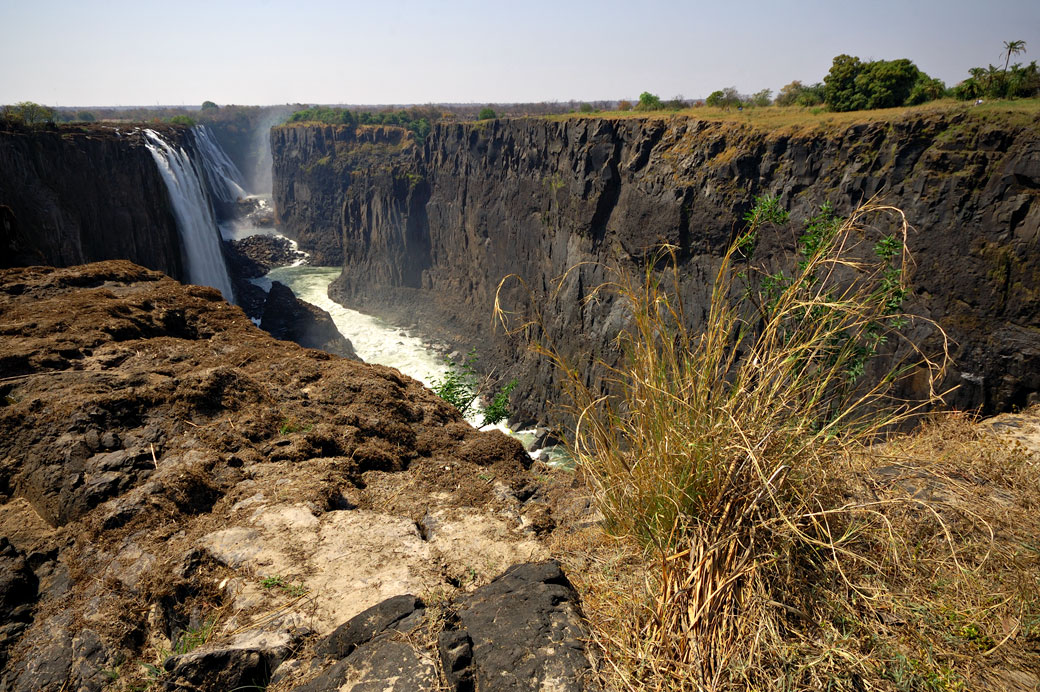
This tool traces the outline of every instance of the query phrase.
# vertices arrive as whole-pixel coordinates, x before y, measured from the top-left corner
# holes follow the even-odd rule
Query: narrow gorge
[[[952,406],[994,412],[1028,405],[1040,390],[1040,139],[1035,118],[1013,114],[987,117],[963,110],[952,114],[916,113],[852,125],[818,125],[767,131],[751,125],[684,118],[536,118],[438,124],[423,142],[398,128],[290,124],[272,130],[275,195],[279,224],[322,264],[342,264],[345,270],[329,291],[339,302],[410,322],[418,319],[437,336],[457,345],[475,345],[497,378],[521,380],[515,395],[519,422],[544,421],[559,384],[550,364],[528,352],[526,343],[493,328],[492,311],[500,280],[512,273],[523,279],[530,292],[508,281],[501,296],[504,305],[530,316],[536,307],[546,319],[546,337],[584,363],[605,355],[624,317],[610,302],[584,303],[585,296],[608,277],[603,268],[616,260],[631,266],[663,242],[678,247],[687,304],[703,310],[714,267],[757,195],[774,194],[794,217],[807,218],[829,201],[841,215],[874,196],[903,210],[914,228],[909,243],[917,264],[909,310],[938,320],[954,342],[955,369],[946,384],[960,386],[948,399]],[[561,287],[554,283],[573,267]]]

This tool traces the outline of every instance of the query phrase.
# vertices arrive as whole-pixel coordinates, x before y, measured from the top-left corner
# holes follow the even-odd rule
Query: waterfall
[[[154,131],[146,129],[147,145],[166,184],[180,233],[189,282],[218,289],[229,302],[233,302],[234,297],[221,246],[220,235],[209,198],[192,160],[182,148],[175,148],[164,140]],[[204,161],[208,158],[203,150],[202,157]]]
[[[244,180],[242,174],[234,163],[220,146],[206,127],[202,125],[196,125],[193,130],[203,169],[210,186],[211,191],[220,202],[233,204],[239,199],[247,196],[244,186]]]

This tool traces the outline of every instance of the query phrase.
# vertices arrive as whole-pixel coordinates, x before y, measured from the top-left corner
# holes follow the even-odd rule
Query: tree
[[[649,92],[642,92],[640,95],[639,100],[635,107],[636,110],[646,111],[659,110],[663,107],[661,101],[660,97]]]
[[[201,110],[205,111],[210,110],[214,110],[219,109],[219,106],[214,102],[208,100],[203,102],[201,106]]]
[[[484,107],[478,112],[477,119],[480,120],[495,119],[498,117],[496,113],[492,108],[488,107]]]
[[[1023,53],[1025,53],[1026,47],[1026,42],[1023,40],[1016,40],[1012,41],[1005,41],[1003,45],[1006,56],[1004,72],[1006,75],[1011,56]]]
[[[728,87],[722,90],[718,90],[711,93],[706,100],[706,105],[728,109],[734,106],[741,106],[745,98],[738,93],[735,87]]]
[[[578,112],[583,113],[591,113],[595,111],[592,105],[586,102],[582,102],[578,108]]]
[[[760,107],[768,106],[773,102],[772,95],[772,91],[769,89],[763,89],[751,96],[749,100],[752,105]]]
[[[632,109],[634,105],[630,101],[626,100],[621,100],[617,106],[617,110],[622,111],[628,111]]]
[[[831,69],[824,78],[825,90],[825,102],[831,110],[842,112],[862,109],[866,107],[866,98],[858,91],[856,81],[864,69],[863,63],[857,57],[841,54],[833,59]]]
[[[916,105],[941,98],[947,93],[946,84],[937,78],[931,78],[922,72],[920,77],[914,85],[906,102],[909,105]]]
[[[857,90],[865,100],[864,108],[869,109],[890,108],[905,105],[915,84],[919,81],[923,75],[913,62],[907,59],[898,59],[891,61],[880,60],[865,63],[855,82]]]
[[[75,115],[75,120],[82,122],[95,122],[96,118],[94,114],[90,111],[84,110],[80,110]]]
[[[796,80],[782,87],[777,96],[774,103],[778,106],[788,106],[793,105],[797,102],[798,98],[805,88],[800,81]]]
[[[840,112],[867,109],[888,108],[922,102],[942,95],[945,91],[945,85],[924,73],[911,61],[905,58],[890,61],[882,60],[863,62],[857,57],[842,54],[834,58],[832,66],[824,81],[824,101],[831,110]]]
[[[48,107],[31,101],[18,102],[13,106],[4,106],[4,114],[5,118],[19,122],[31,127],[36,127],[44,124],[53,122],[54,118],[54,110]]]

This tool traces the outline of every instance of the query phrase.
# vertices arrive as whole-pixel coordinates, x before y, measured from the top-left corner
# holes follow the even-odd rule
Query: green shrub
[[[648,111],[661,110],[663,107],[660,97],[649,92],[644,92],[640,94],[638,102],[635,106],[635,110]]]
[[[479,411],[482,417],[480,427],[496,424],[508,418],[508,396],[518,384],[515,378],[493,394],[487,407],[482,409],[477,404],[478,400],[487,389],[488,381],[480,378],[475,368],[477,358],[476,349],[472,349],[460,363],[446,358],[446,371],[443,377],[434,380],[431,389],[444,400],[456,408],[466,419]]]
[[[496,113],[492,108],[488,107],[484,107],[478,112],[477,119],[480,120],[496,119],[498,117]]]

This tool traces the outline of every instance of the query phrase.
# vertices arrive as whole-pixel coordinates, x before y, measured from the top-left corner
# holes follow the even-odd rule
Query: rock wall
[[[272,130],[276,204],[282,226],[325,261],[343,260],[344,274],[329,290],[343,304],[426,323],[440,337],[479,348],[485,368],[505,377],[518,376],[521,419],[542,418],[557,385],[551,367],[525,351],[525,344],[492,328],[492,307],[500,280],[513,273],[524,279],[533,299],[513,281],[502,295],[505,304],[523,312],[540,303],[547,336],[579,359],[607,354],[624,316],[608,301],[586,306],[582,299],[606,277],[600,263],[637,261],[662,241],[679,246],[688,307],[703,308],[712,270],[757,194],[776,194],[795,218],[806,217],[828,200],[843,214],[874,195],[904,210],[915,230],[909,242],[917,263],[909,309],[939,320],[955,342],[956,370],[948,384],[961,384],[950,403],[993,411],[1025,405],[1040,388],[1040,134],[1035,119],[964,110],[952,113],[917,113],[878,122],[766,132],[745,124],[688,119],[525,119],[440,125],[421,143],[386,129],[295,125]],[[557,292],[553,281],[575,265]]]
[[[0,267],[34,265],[70,266],[92,261],[122,258],[181,279],[185,276],[177,227],[166,188],[140,133],[98,125],[47,130],[0,129]],[[171,127],[163,134],[176,140],[184,136],[181,131]]]

